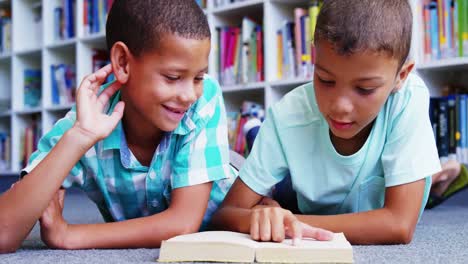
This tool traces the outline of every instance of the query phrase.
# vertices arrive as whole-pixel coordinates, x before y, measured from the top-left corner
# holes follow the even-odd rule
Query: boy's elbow
[[[7,231],[1,230],[0,233],[0,254],[11,253],[15,252],[19,247],[20,246],[16,241],[11,233]]]
[[[182,235],[194,233],[198,232],[200,228],[201,224],[202,223],[198,223],[198,221],[186,221],[182,223],[180,223],[178,224],[174,231],[175,231],[176,234],[174,235]]]
[[[415,227],[410,224],[403,223],[399,223],[393,230],[394,230],[393,235],[394,239],[393,239],[396,244],[410,244],[413,238]]]

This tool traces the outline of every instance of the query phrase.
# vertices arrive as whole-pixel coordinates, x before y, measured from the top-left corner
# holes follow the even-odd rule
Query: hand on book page
[[[347,241],[343,233],[333,234],[332,240],[326,241],[319,241],[312,239],[303,239],[301,246],[292,246],[290,239],[285,240],[281,243],[261,242],[254,241],[247,234],[225,231],[208,231],[197,233],[177,236],[162,242],[159,254],[158,262],[192,262],[197,261],[236,262],[287,263],[353,263],[353,252],[351,244]]]
[[[312,238],[319,240],[327,241],[333,239],[333,233],[323,229],[310,226],[299,221],[291,211],[278,207],[255,207],[252,211],[251,217],[250,232],[252,239],[259,241],[267,241],[282,242],[287,237],[292,238],[294,245],[298,245],[303,237]]]

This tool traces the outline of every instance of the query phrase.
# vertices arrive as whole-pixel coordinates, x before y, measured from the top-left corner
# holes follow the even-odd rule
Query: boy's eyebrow
[[[384,81],[384,79],[382,77],[378,76],[370,76],[366,77],[363,77],[356,80],[357,81]],[[315,67],[320,70],[325,72],[331,75],[335,75],[334,74],[317,64],[315,64]]]
[[[176,72],[182,72],[180,73],[188,72],[189,70],[185,68],[173,68],[171,69],[172,68],[168,69]],[[208,67],[206,67],[204,68],[198,72],[203,72],[207,73],[208,71]]]
[[[358,81],[383,81],[384,79],[382,77],[378,76],[375,76],[371,77],[367,77],[359,78]]]
[[[327,73],[331,75],[335,75],[334,74],[324,68],[317,64],[315,64],[315,68],[319,68],[318,69]]]

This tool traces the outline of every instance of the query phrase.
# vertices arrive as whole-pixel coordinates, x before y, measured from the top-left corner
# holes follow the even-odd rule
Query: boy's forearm
[[[247,209],[231,206],[226,206],[221,208],[216,212],[212,218],[212,226],[217,229],[227,230],[232,231],[244,233],[249,233],[250,229],[251,209]]]
[[[336,215],[319,216],[317,215],[296,215],[300,221],[315,227],[319,227],[325,229],[335,232],[343,232],[352,244],[407,244],[411,241],[415,226],[392,213],[389,209],[384,208],[365,212]]]
[[[173,212],[169,209],[158,214],[119,222],[94,224],[74,225],[68,225],[64,248],[69,249],[78,249],[105,248],[109,249],[128,248],[151,248],[160,247],[162,241],[178,235],[193,233],[198,231],[200,225],[191,223],[190,217]]]
[[[16,184],[9,190],[0,196],[0,252],[10,252],[16,250],[27,235],[61,185],[65,178],[73,167],[92,145],[88,138],[81,136],[80,132],[72,128],[65,133],[56,145],[44,159],[26,177]]]

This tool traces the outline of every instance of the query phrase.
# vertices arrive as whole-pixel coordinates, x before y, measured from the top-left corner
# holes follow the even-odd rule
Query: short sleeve
[[[392,106],[392,121],[389,127],[387,141],[385,144],[382,155],[382,162],[384,170],[386,183],[386,187],[389,187],[412,182],[428,177],[440,170],[440,163],[438,156],[435,140],[429,117],[429,92],[423,81],[415,75],[411,75],[408,80],[404,91],[400,91],[393,99]]]
[[[283,179],[289,172],[284,152],[278,132],[274,112],[271,107],[268,112],[267,117],[261,126],[258,134],[256,138],[251,152],[242,167],[239,173],[239,176],[246,185],[255,192],[261,195],[267,196],[275,185]]]
[[[22,169],[21,173],[21,177],[23,177],[29,173],[43,160],[62,137],[64,133],[72,127],[76,119],[76,114],[74,110],[72,110],[67,113],[65,117],[56,122],[52,129],[48,132],[39,140],[38,144],[37,149],[31,156],[26,167]],[[64,188],[75,187],[79,187],[83,185],[85,177],[83,167],[79,161],[72,169],[62,185]]]
[[[229,163],[229,151],[226,112],[222,95],[218,84],[211,80],[207,80],[212,87],[204,87],[210,90],[203,93],[211,93],[211,95],[204,95],[203,107],[199,109],[197,115],[202,116],[195,122],[196,128],[183,137],[181,146],[175,154],[172,166],[171,185],[172,189],[189,186],[229,178],[233,176]]]

